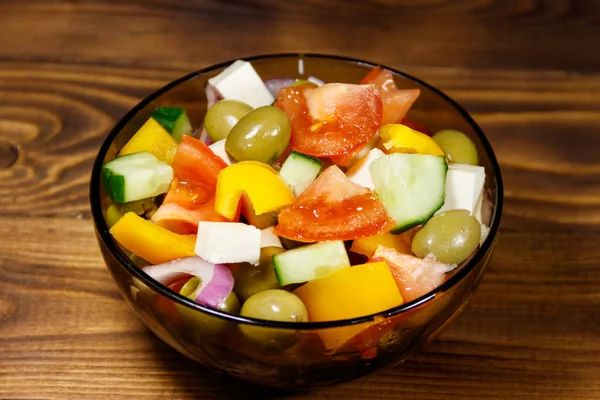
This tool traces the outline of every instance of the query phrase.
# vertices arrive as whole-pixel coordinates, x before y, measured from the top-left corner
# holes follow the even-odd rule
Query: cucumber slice
[[[192,131],[192,126],[185,110],[181,108],[173,107],[158,107],[151,116],[154,119],[170,133],[175,138],[177,142],[181,141],[183,135],[191,135]]]
[[[445,194],[445,183],[448,166],[444,156],[413,154],[401,154],[397,153],[384,156],[372,162],[370,166],[370,173],[379,199],[384,205],[389,216],[395,221],[396,225],[392,230],[395,235],[427,221],[444,204]]]
[[[290,154],[283,164],[279,173],[281,177],[290,188],[295,196],[298,196],[315,180],[321,169],[322,165],[321,161],[315,158],[293,151]]]
[[[332,241],[330,242],[323,242],[294,249],[273,256],[274,267],[280,285],[283,286],[294,283],[303,283],[318,278],[326,276],[342,268],[350,267],[350,262],[343,241]]]
[[[118,203],[124,203],[143,199],[156,196],[167,191],[173,176],[173,170],[168,164],[158,161],[156,157],[146,152],[141,152],[118,157],[103,165],[102,172],[103,184],[106,192],[113,202]]]

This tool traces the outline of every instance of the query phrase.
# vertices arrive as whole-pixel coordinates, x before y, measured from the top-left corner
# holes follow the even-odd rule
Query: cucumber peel
[[[326,276],[342,268],[350,267],[350,263],[346,249],[343,241],[331,241],[329,242],[322,242],[293,249],[273,256],[273,262],[277,278],[281,286],[296,283],[301,283]]]
[[[190,135],[192,132],[192,126],[184,108],[170,107],[159,107],[152,113],[151,117],[157,121],[162,126],[175,138],[177,142],[181,142],[183,135]]]
[[[279,173],[280,176],[292,191],[297,198],[317,177],[322,167],[322,162],[315,158],[293,151],[292,151],[283,164]]]
[[[117,157],[103,165],[102,170],[102,177],[104,189],[107,194],[114,203],[126,203],[148,198],[167,192],[173,177],[173,169],[167,164],[160,161],[150,153],[140,152]]]
[[[432,155],[395,153],[376,159],[370,166],[370,172],[377,196],[385,207],[388,214],[395,222],[395,227],[390,231],[395,234],[401,233],[415,226],[423,223],[433,216],[435,212],[443,206],[445,198],[445,185],[448,166],[444,156]]]

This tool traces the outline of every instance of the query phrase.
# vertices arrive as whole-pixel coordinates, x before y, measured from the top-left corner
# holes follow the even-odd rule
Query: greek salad
[[[444,282],[448,274],[468,259],[484,241],[488,230],[481,211],[485,208],[485,169],[479,163],[477,147],[466,134],[450,128],[435,133],[405,116],[419,96],[420,89],[398,89],[391,72],[377,66],[358,83],[322,82],[318,78],[262,80],[250,62],[238,60],[210,80],[206,88],[209,104],[201,127],[193,127],[184,108],[159,107],[113,159],[102,166],[103,191],[111,201],[104,214],[112,236],[150,277],[202,305],[246,317],[289,322],[315,322],[348,319],[382,312],[423,296]],[[335,348],[349,339],[356,331],[321,337],[327,348]]]

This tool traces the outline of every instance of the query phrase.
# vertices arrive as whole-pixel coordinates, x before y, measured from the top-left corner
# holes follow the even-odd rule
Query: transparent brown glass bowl
[[[175,349],[211,370],[257,384],[288,389],[301,389],[335,384],[361,377],[380,369],[404,361],[436,337],[452,318],[457,315],[474,292],[483,275],[496,242],[502,207],[502,184],[499,166],[488,141],[479,127],[462,107],[437,89],[415,78],[391,69],[400,88],[420,88],[421,95],[409,113],[409,118],[426,126],[433,132],[449,127],[465,132],[477,145],[481,164],[486,168],[486,186],[492,205],[489,235],[475,255],[435,290],[415,300],[384,312],[347,320],[313,323],[283,323],[246,318],[221,312],[201,306],[156,282],[135,265],[112,238],[104,218],[106,203],[101,183],[101,165],[115,157],[119,150],[148,118],[157,106],[176,106],[186,108],[194,127],[201,126],[207,103],[204,88],[208,79],[218,74],[232,62],[225,62],[190,74],[174,81],[144,99],[119,122],[101,146],[92,171],[90,195],[91,207],[98,240],[104,259],[122,294],[140,319],[159,337]],[[360,60],[313,54],[281,54],[248,58],[263,79],[287,77],[297,78],[315,76],[327,82],[357,83],[376,65]],[[269,346],[262,346],[248,340],[241,329],[242,324],[260,331],[266,336],[274,334],[286,339]],[[330,335],[347,335],[349,331],[360,332],[344,346],[333,351],[324,349],[321,338]]]

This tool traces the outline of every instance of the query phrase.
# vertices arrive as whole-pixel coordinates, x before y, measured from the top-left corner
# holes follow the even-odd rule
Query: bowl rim
[[[315,330],[339,327],[377,321],[376,318],[384,320],[390,317],[412,310],[433,300],[435,296],[449,290],[462,281],[489,252],[497,236],[503,208],[503,185],[500,168],[494,152],[487,138],[480,127],[463,107],[439,89],[418,78],[388,66],[350,57],[317,53],[271,53],[240,58],[247,61],[282,58],[322,58],[340,62],[356,64],[373,68],[379,66],[416,83],[430,90],[454,108],[471,127],[480,140],[485,152],[487,153],[496,184],[495,201],[487,238],[467,264],[434,290],[418,298],[387,310],[364,316],[340,320],[317,322],[285,322],[257,319],[227,313],[200,305],[172,290],[153,279],[127,257],[116,244],[110,233],[102,212],[100,195],[101,177],[101,170],[104,159],[113,141],[125,126],[138,112],[164,93],[182,83],[200,75],[228,66],[238,58],[211,65],[187,74],[166,84],[143,99],[121,118],[104,140],[96,157],[92,169],[89,194],[92,215],[97,235],[113,257],[134,277],[138,279],[155,292],[185,307],[223,319],[238,323],[283,329],[306,330]]]

